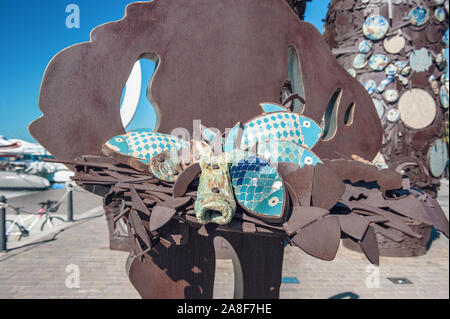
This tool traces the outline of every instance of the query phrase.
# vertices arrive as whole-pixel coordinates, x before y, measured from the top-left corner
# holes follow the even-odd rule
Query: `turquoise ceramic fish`
[[[273,164],[280,162],[290,162],[298,164],[301,168],[305,165],[312,165],[314,166],[319,163],[322,163],[319,157],[309,150],[295,143],[281,140],[282,141],[271,141],[260,143],[258,143],[257,150],[257,154],[269,160]]]
[[[150,160],[154,157],[166,151],[175,150],[189,149],[190,143],[169,135],[153,132],[149,129],[141,129],[127,132],[126,134],[114,137],[107,141],[103,146],[102,150],[104,154],[118,161],[118,162],[126,164],[140,171],[145,171],[149,169]],[[172,157],[168,156],[167,159]]]
[[[246,123],[243,127],[243,134],[242,139],[239,145],[242,150],[249,150],[257,143],[259,143],[274,140],[284,140],[293,142],[309,149],[310,149],[317,143],[321,136],[323,131],[319,125],[311,119],[305,116],[295,113],[283,111],[283,112],[276,111],[259,116]]]
[[[250,214],[275,221],[282,220],[286,204],[287,198],[282,180],[275,167],[271,166],[268,160],[248,152],[244,158],[232,163],[230,173],[232,184],[237,202]]]

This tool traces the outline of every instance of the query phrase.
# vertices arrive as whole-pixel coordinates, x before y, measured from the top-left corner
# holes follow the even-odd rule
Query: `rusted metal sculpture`
[[[372,96],[383,125],[384,135],[381,153],[388,165],[408,161],[413,165],[405,166],[412,183],[435,197],[448,162],[448,145],[443,141],[445,124],[448,119],[448,81],[444,48],[448,46],[448,35],[445,34],[449,25],[448,1],[436,0],[409,1],[405,0],[374,1],[333,0],[330,5],[326,20],[326,30],[324,35],[339,63],[363,84]],[[422,169],[423,164],[427,169]]]
[[[71,47],[56,56],[47,69],[41,90],[40,107],[45,115],[30,126],[31,133],[62,162],[70,166],[76,173],[74,180],[81,186],[105,197],[105,205],[124,200],[125,210],[114,212],[113,221],[123,220],[127,225],[132,252],[126,266],[130,280],[143,298],[212,298],[215,266],[214,238],[222,237],[230,244],[236,259],[235,271],[239,273],[235,291],[235,298],[277,298],[279,294],[284,245],[286,241],[321,259],[332,260],[336,254],[342,234],[351,237],[361,248],[371,262],[378,263],[379,254],[376,233],[384,232],[400,241],[408,237],[422,237],[408,226],[408,222],[422,218],[448,234],[448,223],[439,206],[409,188],[407,179],[392,169],[381,170],[370,164],[338,158],[356,156],[370,160],[378,153],[381,142],[381,126],[370,98],[362,86],[337,63],[318,32],[311,25],[301,22],[283,0],[264,1],[255,8],[253,0],[232,0],[225,2],[217,0],[156,0],[128,5],[125,19],[101,26],[92,32],[92,42]],[[194,205],[199,198],[200,175],[209,169],[194,161],[184,167],[174,183],[159,178],[148,169],[138,169],[102,156],[102,145],[113,137],[124,134],[119,115],[120,92],[136,59],[143,57],[159,58],[158,68],[148,92],[160,115],[159,132],[167,134],[179,126],[192,133],[192,121],[202,119],[205,126],[224,130],[260,116],[260,101],[284,102],[286,110],[273,107],[270,114],[293,117],[291,125],[301,124],[308,128],[322,122],[323,134],[319,134],[311,141],[303,136],[295,149],[303,157],[287,163],[276,158],[280,180],[268,180],[282,187],[285,199],[281,214],[274,219],[257,215],[245,205],[237,205],[234,217],[225,226],[198,221]],[[401,195],[420,208],[411,215],[401,207],[389,210]],[[272,146],[255,143],[247,152],[263,155]],[[287,79],[294,94],[289,97],[281,95]],[[250,169],[243,166],[233,171],[237,187],[240,174]],[[243,143],[224,143],[225,150]],[[268,203],[274,206],[280,204],[270,196]],[[237,133],[232,140],[236,142],[242,134]],[[373,198],[384,200],[382,207]],[[291,130],[293,137],[298,131]]]

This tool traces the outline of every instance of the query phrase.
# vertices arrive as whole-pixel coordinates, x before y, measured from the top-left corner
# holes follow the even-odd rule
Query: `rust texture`
[[[448,124],[448,109],[442,108],[438,89],[445,86],[441,81],[441,77],[445,72],[445,63],[438,65],[435,58],[445,47],[443,37],[449,26],[448,17],[445,13],[444,7],[433,0],[413,1],[380,1],[373,3],[364,4],[360,1],[352,0],[332,0],[326,18],[324,37],[341,65],[346,69],[353,69],[353,59],[358,53],[358,46],[360,42],[367,39],[363,34],[362,30],[365,19],[372,15],[381,15],[389,21],[389,31],[383,39],[376,41],[372,41],[372,50],[366,55],[381,54],[386,54],[390,62],[401,61],[408,62],[411,54],[416,50],[426,48],[433,57],[433,62],[426,70],[418,72],[413,70],[406,77],[408,82],[405,86],[397,75],[394,82],[388,85],[384,90],[397,89],[400,98],[411,89],[421,89],[428,93],[435,102],[436,110],[436,115],[431,124],[424,128],[414,129],[405,124],[401,118],[392,121],[388,116],[389,111],[396,111],[399,105],[398,101],[389,103],[383,99],[382,93],[374,92],[371,97],[378,101],[384,110],[384,114],[381,118],[384,132],[381,153],[388,165],[394,164],[407,158],[413,159],[416,165],[409,165],[405,169],[413,185],[426,191],[435,197],[440,184],[440,176],[433,176],[430,172],[430,164],[428,153],[434,141],[443,138],[446,120]],[[386,77],[385,71],[374,71],[367,66],[360,70],[356,70],[356,78],[363,84],[370,80],[375,80],[378,86]],[[415,26],[408,23],[408,13],[419,5],[430,11],[427,23],[420,26]],[[397,53],[387,53],[383,44],[385,39],[389,39],[399,34],[405,39],[405,46]],[[441,22],[434,17],[437,10],[442,10],[445,19]],[[421,165],[425,165],[428,171],[420,169]],[[435,77],[432,82],[429,77]]]

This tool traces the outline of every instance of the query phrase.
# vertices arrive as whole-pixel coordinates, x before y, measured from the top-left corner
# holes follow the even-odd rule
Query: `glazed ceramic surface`
[[[372,43],[366,40],[364,40],[360,42],[358,46],[359,52],[365,54],[370,52],[372,48]]]
[[[151,158],[163,152],[171,149],[175,149],[179,150],[183,148],[189,148],[189,143],[180,139],[169,135],[153,132],[149,129],[138,129],[130,132],[126,134],[114,137],[106,142],[105,146],[111,150],[118,153],[136,158],[145,164],[149,164]]]
[[[385,112],[385,110],[384,103],[381,101],[377,99],[373,99],[374,104],[377,111],[377,113],[380,119],[382,119]]]
[[[391,90],[386,90],[383,95],[383,99],[384,98],[386,102],[390,103],[394,103],[398,101],[399,97],[399,95],[398,91],[394,89],[389,89]]]
[[[447,90],[445,86],[443,84],[440,89],[439,95],[440,93],[440,99],[442,107],[446,109],[449,108],[449,95]]]
[[[373,80],[369,80],[365,82],[364,86],[368,92],[369,94],[373,94],[375,91],[377,87],[377,83]]]
[[[447,15],[445,10],[444,7],[440,7],[435,10],[435,18],[440,22],[446,21],[445,20]]]
[[[202,172],[199,181],[199,185],[197,191],[197,198],[194,207],[196,216],[199,222],[203,224],[213,223],[221,225],[227,224],[231,221],[235,214],[236,208],[231,181],[229,173],[229,164],[224,156],[215,157],[212,153],[203,156],[199,162]]]
[[[269,160],[272,165],[279,162],[290,162],[298,164],[301,168],[306,165],[315,165],[322,162],[313,152],[295,143],[287,141],[267,141],[269,142],[258,143],[257,154],[262,157]]]
[[[421,48],[423,49],[413,51],[410,56],[409,61],[410,59],[410,65],[412,69],[413,70],[417,72],[422,72],[428,70],[429,68],[432,64],[432,56],[429,51],[425,48]]]
[[[240,145],[242,150],[248,150],[257,143],[273,140],[285,140],[296,143],[309,149],[313,147],[318,141],[322,134],[322,128],[310,118],[295,113],[285,112],[273,112],[255,118],[244,125],[244,130],[242,140]]]
[[[384,69],[386,75],[391,76],[396,76],[398,72],[398,70],[397,66],[393,65],[395,64],[392,64],[392,63],[388,65],[385,69],[385,71]]]
[[[380,15],[374,15],[367,18],[363,25],[363,32],[366,37],[367,38],[371,40],[379,40],[383,38],[386,34],[389,28],[389,24],[387,20],[387,19]]]
[[[347,71],[351,76],[355,78],[356,76],[356,70],[352,68],[348,69],[347,70]]]
[[[447,146],[443,139],[438,139],[432,143],[428,152],[428,158],[431,172],[434,177],[439,177],[443,174],[448,163],[448,151]]]
[[[390,109],[387,113],[387,120],[392,123],[393,123],[397,122],[400,118],[400,114],[399,110],[395,109]]]
[[[353,68],[359,70],[359,69],[363,69],[367,64],[366,55],[364,54],[358,54],[354,57],[353,62]]]
[[[376,71],[380,71],[384,70],[387,65],[389,64],[389,60],[387,56],[383,54],[375,54],[374,56],[373,54],[369,60],[369,66],[372,70]]]
[[[271,166],[269,162],[265,159],[255,155],[251,155],[233,164],[230,169],[231,178],[237,202],[245,209],[249,212],[260,216],[272,218],[278,218],[282,217],[286,199],[283,183],[275,167]]]
[[[425,8],[421,6],[414,8],[409,12],[408,17],[411,24],[415,26],[421,26],[425,24],[428,21],[429,17],[429,11]]]

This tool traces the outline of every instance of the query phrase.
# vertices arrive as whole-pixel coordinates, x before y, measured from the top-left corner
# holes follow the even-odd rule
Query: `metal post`
[[[67,201],[68,205],[67,210],[67,221],[69,222],[73,222],[73,185],[69,183],[66,186],[69,193],[68,194]]]
[[[4,252],[7,251],[7,246],[6,225],[6,199],[3,195],[0,198],[0,252]]]

